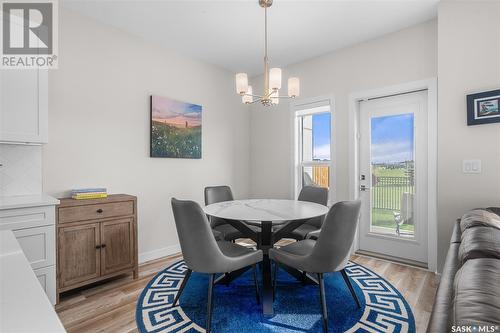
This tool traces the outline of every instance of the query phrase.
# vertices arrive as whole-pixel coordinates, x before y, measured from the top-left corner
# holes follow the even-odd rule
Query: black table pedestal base
[[[263,252],[262,271],[262,275],[263,291],[262,289],[263,312],[264,316],[269,317],[274,316],[273,301],[273,290],[271,272],[271,261],[269,258],[269,249],[273,247],[272,222],[270,221],[262,221],[261,226],[261,231],[259,239],[258,246]]]
[[[274,314],[273,304],[274,296],[274,291],[271,272],[272,268],[271,261],[269,257],[269,249],[273,248],[275,240],[275,235],[273,235],[272,225],[273,225],[272,221],[261,221],[261,230],[256,237],[257,244],[257,248],[263,250],[263,260],[260,265],[262,273],[262,299],[263,315],[266,317],[272,317]],[[280,268],[284,269],[286,272],[305,284],[318,284],[317,279],[305,272],[280,264]],[[215,284],[227,284],[253,267],[249,266],[233,272],[226,273],[216,279]],[[302,224],[305,221],[293,221],[293,223],[289,223],[289,228],[292,229]],[[233,225],[243,224],[239,221],[231,221]],[[281,238],[283,232],[277,232],[276,237]]]

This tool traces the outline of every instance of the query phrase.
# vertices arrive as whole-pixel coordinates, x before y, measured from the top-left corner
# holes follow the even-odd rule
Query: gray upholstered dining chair
[[[358,223],[361,201],[345,201],[339,202],[332,206],[326,216],[317,241],[310,239],[299,241],[277,249],[269,249],[269,257],[275,262],[274,279],[274,286],[276,286],[276,277],[279,264],[283,264],[300,270],[304,273],[316,273],[319,281],[320,299],[322,311],[324,332],[328,332],[328,320],[323,273],[340,271],[344,280],[348,287],[358,307],[360,307],[359,301],[347,274],[345,271],[345,267],[348,261],[352,244]]]
[[[319,217],[316,217],[309,220],[293,230],[289,232],[284,234],[281,238],[291,238],[297,240],[302,240],[307,238],[308,234],[315,231],[319,230],[321,228],[323,221],[323,216]],[[326,206],[328,201],[328,189],[323,187],[311,186],[304,186],[300,192],[298,198],[299,201],[304,201],[316,203]]]
[[[233,226],[226,220],[214,217],[210,217],[210,223],[215,235],[219,233],[219,236],[222,240],[233,241],[239,238],[251,238],[252,235],[246,234]],[[211,186],[205,188],[204,192],[205,200],[205,205],[226,201],[233,201],[234,199],[230,186]],[[250,230],[256,233],[260,232],[260,228],[256,226],[245,224]]]
[[[211,329],[211,323],[213,300],[213,288],[216,274],[235,271],[248,266],[253,266],[254,272],[254,281],[256,292],[257,302],[260,302],[258,285],[256,274],[256,264],[262,261],[263,255],[262,250],[254,250],[226,241],[216,241],[212,234],[207,218],[202,209],[196,202],[179,200],[172,198],[171,202],[178,235],[181,247],[183,258],[188,268],[184,279],[172,305],[175,306],[181,295],[189,279],[192,272],[196,272],[209,274],[207,310],[206,332],[209,333]]]

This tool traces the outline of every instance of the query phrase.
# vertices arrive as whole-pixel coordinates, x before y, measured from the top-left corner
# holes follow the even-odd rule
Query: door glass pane
[[[371,118],[371,165],[372,175],[371,208],[372,212],[370,230],[371,232],[407,238],[414,238],[414,214],[415,180],[414,139],[414,114],[403,114]]]
[[[330,166],[319,165],[315,166],[307,166],[302,168],[302,182],[303,186],[316,186],[329,188],[330,184],[329,179],[330,168],[328,167]]]
[[[319,114],[315,114],[303,116],[301,124],[302,128],[302,161],[310,162],[311,161],[330,161],[331,157],[330,147],[331,135],[331,113],[321,113]]]

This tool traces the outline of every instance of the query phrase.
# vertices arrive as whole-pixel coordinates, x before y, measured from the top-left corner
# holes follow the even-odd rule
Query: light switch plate
[[[482,167],[481,166],[481,160],[463,160],[463,173],[470,174],[480,174],[481,172]]]

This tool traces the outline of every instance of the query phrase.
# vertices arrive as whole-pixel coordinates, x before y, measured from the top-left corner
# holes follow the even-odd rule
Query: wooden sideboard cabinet
[[[115,194],[102,199],[77,200],[73,199],[61,199],[56,211],[57,245],[57,299],[59,300],[60,293],[114,276],[132,272],[135,280],[138,276],[137,223],[137,202],[136,197],[123,194]]]

